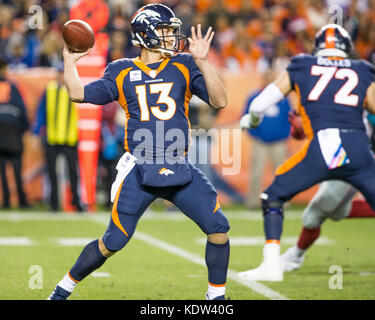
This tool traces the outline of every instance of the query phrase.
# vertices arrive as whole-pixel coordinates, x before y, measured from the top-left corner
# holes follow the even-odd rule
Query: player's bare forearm
[[[218,75],[206,59],[204,60],[195,60],[196,63],[201,72],[204,78],[209,96],[210,101],[210,105],[216,109],[224,108],[228,103],[226,91],[222,82]]]
[[[84,88],[79,78],[76,66],[74,63],[64,63],[64,80],[66,88],[70,97],[72,101],[77,102],[82,102],[84,99]]]
[[[85,52],[81,53],[77,53],[69,51],[69,50],[66,46],[63,51],[64,63],[64,81],[69,95],[72,101],[77,102],[82,102],[84,99],[84,88],[80,80],[77,69],[76,63],[79,59],[88,54],[89,50]]]
[[[198,24],[196,29],[192,25],[191,32],[191,37],[188,38],[189,44],[189,50],[191,54],[202,74],[204,78],[208,92],[210,101],[210,105],[216,109],[223,108],[227,105],[227,96],[223,85],[215,70],[211,66],[208,61],[207,58],[212,40],[214,36],[214,32],[212,28],[213,27],[209,27],[205,36],[203,38],[202,33],[201,26],[202,25]]]

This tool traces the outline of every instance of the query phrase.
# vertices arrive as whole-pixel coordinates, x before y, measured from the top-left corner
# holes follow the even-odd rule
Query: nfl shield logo
[[[130,79],[131,83],[133,81],[140,81],[142,79],[141,70],[132,70],[134,71],[130,71]]]
[[[156,76],[156,71],[155,70],[151,70],[149,71],[149,75],[151,78],[155,78]]]

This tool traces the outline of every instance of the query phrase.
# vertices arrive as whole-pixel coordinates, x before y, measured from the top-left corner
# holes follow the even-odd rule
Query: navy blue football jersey
[[[305,123],[309,121],[312,133],[327,128],[356,129],[365,130],[362,116],[363,110],[363,106],[367,90],[370,85],[375,79],[375,70],[374,66],[363,60],[345,59],[331,59],[324,57],[320,57],[304,54],[293,57],[287,69],[292,86],[299,96],[300,108],[302,119]]]
[[[190,54],[179,54],[156,63],[145,65],[139,58],[129,59],[120,59],[109,64],[108,65],[102,78],[89,84],[84,87],[84,102],[102,105],[117,100],[126,113],[125,140],[125,150],[133,154],[135,149],[144,142],[145,138],[150,132],[153,139],[153,145],[142,145],[148,152],[152,150],[153,156],[163,153],[174,143],[173,148],[182,155],[186,153],[189,143],[189,135],[190,125],[188,117],[188,111],[190,98],[194,94],[209,104],[209,95],[202,75]],[[185,139],[176,139],[181,132]],[[182,140],[184,145],[178,145]]]

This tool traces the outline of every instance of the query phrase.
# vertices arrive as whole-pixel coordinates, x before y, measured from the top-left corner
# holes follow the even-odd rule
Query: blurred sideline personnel
[[[27,118],[26,109],[22,98],[16,86],[12,83],[6,80],[7,64],[5,60],[0,57],[0,168],[3,196],[3,208],[10,208],[10,195],[6,173],[6,163],[10,162],[13,166],[17,190],[19,206],[25,209],[28,205],[22,183],[22,161],[23,145],[22,136],[29,128],[29,122]]]
[[[269,158],[275,170],[287,159],[287,150],[286,141],[290,133],[290,124],[288,121],[288,115],[291,110],[290,102],[285,98],[268,108],[265,113],[261,124],[256,129],[247,130],[252,139],[249,191],[247,195],[246,202],[247,206],[251,209],[255,209],[259,208],[259,199],[260,189],[262,182],[262,174]],[[269,69],[263,74],[262,81],[262,88],[249,96],[245,107],[244,114],[249,113],[250,106],[252,102],[268,84],[275,80],[274,71]]]
[[[121,157],[123,152],[124,131],[124,127],[116,123],[115,116],[119,106],[118,102],[113,102],[103,106],[103,109],[101,125],[101,145],[99,159],[100,166],[102,173],[101,175],[103,187],[107,196],[105,204],[106,208],[111,208],[111,188],[112,184],[115,179],[117,171],[116,169],[117,163]]]
[[[189,111],[189,118],[192,129],[196,130],[191,133],[191,142],[189,154],[189,158],[195,165],[208,179],[214,186],[217,191],[221,191],[230,198],[233,203],[240,204],[244,204],[244,197],[222,177],[220,173],[216,171],[212,165],[211,154],[212,145],[214,144],[214,135],[209,134],[209,130],[213,127],[215,117],[216,117],[219,111],[218,109],[214,109],[196,96],[193,96],[190,102]]]
[[[64,155],[68,168],[70,182],[72,195],[72,204],[79,212],[83,210],[80,201],[78,190],[78,155],[77,151],[78,141],[78,113],[75,103],[70,99],[66,88],[64,85],[64,69],[62,63],[57,70],[58,74],[56,79],[48,83],[37,111],[36,119],[34,124],[33,133],[42,136],[45,148],[46,164],[51,187],[50,200],[51,211],[55,213],[58,209],[58,185],[56,169],[56,161],[59,154]]]
[[[294,89],[299,95],[299,112],[302,118],[302,124],[308,140],[303,148],[277,169],[274,181],[261,195],[266,241],[263,251],[264,261],[258,268],[240,273],[239,277],[256,281],[283,281],[283,272],[280,261],[280,243],[283,219],[283,204],[299,193],[320,182],[327,180],[342,180],[351,184],[362,193],[372,208],[375,209],[375,161],[369,148],[369,142],[362,119],[364,108],[375,114],[375,67],[366,61],[348,59],[353,46],[349,33],[339,25],[330,24],[323,27],[316,35],[313,55],[305,54],[295,56],[284,73],[264,90],[252,104],[250,113],[241,118],[241,128],[252,128],[258,126],[266,109],[271,105],[278,102]]]
[[[316,241],[320,236],[322,224],[328,219],[335,221],[339,221],[346,218],[375,218],[375,213],[364,199],[352,199],[358,191],[348,183],[338,180],[332,180],[330,181],[324,181],[320,186],[317,192],[311,200],[303,212],[303,227],[296,244],[281,255],[281,266],[284,271],[293,271],[298,269],[302,266],[306,252]],[[374,115],[367,115],[364,120],[369,138],[373,136],[373,125],[370,125],[371,121],[367,121],[367,119],[373,119]],[[303,130],[298,124],[295,131]],[[374,151],[374,145],[371,150]]]
[[[112,186],[112,214],[109,225],[103,237],[93,241],[85,247],[75,264],[56,287],[49,299],[66,299],[77,284],[106,261],[112,255],[123,248],[133,235],[138,221],[148,206],[157,198],[168,200],[195,222],[207,236],[205,259],[207,264],[209,285],[206,299],[225,300],[225,287],[229,257],[228,221],[224,215],[217,200],[217,192],[205,176],[195,166],[188,162],[187,155],[189,136],[188,103],[193,93],[215,108],[224,108],[227,103],[227,96],[222,83],[207,59],[214,33],[210,27],[203,38],[200,25],[191,28],[189,54],[174,54],[183,51],[185,37],[180,32],[181,22],[167,6],[159,4],[151,4],[143,7],[136,12],[131,21],[133,44],[141,46],[141,56],[133,59],[119,59],[109,64],[102,79],[93,82],[83,87],[77,75],[75,62],[87,53],[71,53],[64,48],[65,80],[71,98],[78,102],[86,102],[103,105],[117,99],[125,111],[127,120],[125,128],[125,152],[117,166],[118,174]],[[178,136],[177,140],[167,136],[170,129]],[[160,126],[164,127],[160,138]]]

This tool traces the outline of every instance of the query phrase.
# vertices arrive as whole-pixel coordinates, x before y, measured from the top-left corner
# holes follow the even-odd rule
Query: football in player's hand
[[[95,42],[95,36],[93,31],[89,24],[84,21],[80,20],[70,20],[65,23],[63,27],[62,32],[63,39],[67,47],[71,50],[75,52],[84,52],[93,47]]]

